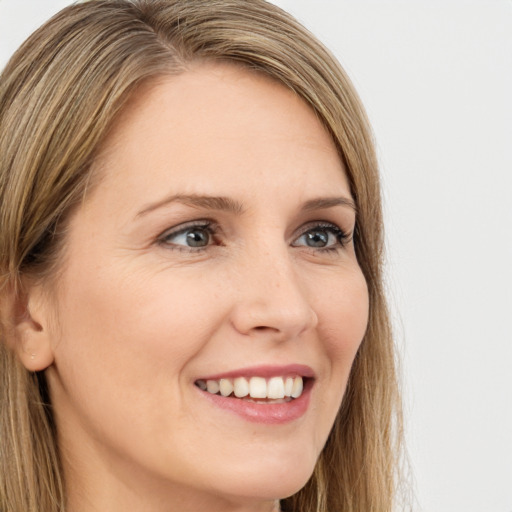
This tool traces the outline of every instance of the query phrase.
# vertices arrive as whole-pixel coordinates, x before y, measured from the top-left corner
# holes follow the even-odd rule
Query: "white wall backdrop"
[[[512,54],[512,1],[504,0],[274,0],[316,33],[336,54],[357,86],[374,126],[382,168],[388,233],[389,285],[398,342],[402,346],[408,446],[416,484],[416,512],[512,512]],[[0,0],[0,68],[19,44],[40,23],[69,2],[65,0]]]

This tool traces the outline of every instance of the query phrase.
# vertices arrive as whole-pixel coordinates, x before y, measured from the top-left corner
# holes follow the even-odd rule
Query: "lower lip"
[[[286,424],[298,419],[304,415],[308,409],[313,381],[308,379],[305,383],[301,396],[288,402],[280,403],[257,403],[251,402],[235,397],[226,397],[219,395],[213,394],[197,389],[203,396],[216,406],[233,413],[250,422],[266,424]]]

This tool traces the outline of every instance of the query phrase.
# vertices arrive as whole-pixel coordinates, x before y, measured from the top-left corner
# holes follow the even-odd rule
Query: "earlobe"
[[[2,309],[4,314],[8,315],[7,324],[9,326],[7,335],[9,344],[17,354],[20,360],[27,370],[35,372],[48,368],[53,362],[53,350],[49,328],[49,303],[40,286],[31,286],[28,291],[20,291],[6,297]]]
[[[19,324],[17,328],[18,335],[16,342],[16,350],[21,361],[27,370],[35,372],[44,370],[50,366],[53,362],[53,352],[48,331],[30,317]]]

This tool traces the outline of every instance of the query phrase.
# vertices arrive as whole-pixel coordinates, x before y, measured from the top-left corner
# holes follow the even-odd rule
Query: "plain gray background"
[[[354,82],[366,106],[375,131],[383,177],[388,243],[388,283],[397,341],[402,352],[407,438],[417,497],[414,512],[512,512],[512,176],[512,2],[508,0],[314,0],[274,0],[297,17],[337,55]],[[0,68],[29,33],[57,10],[71,2],[64,0],[0,0]]]

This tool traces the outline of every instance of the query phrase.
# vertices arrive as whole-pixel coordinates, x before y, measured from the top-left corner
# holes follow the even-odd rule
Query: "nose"
[[[287,253],[272,255],[268,251],[258,257],[249,256],[243,270],[237,276],[237,299],[232,312],[232,323],[236,330],[242,334],[252,336],[258,336],[267,335],[277,340],[295,339],[305,332],[315,328],[318,323],[318,317],[312,305],[313,298],[304,285]]]

